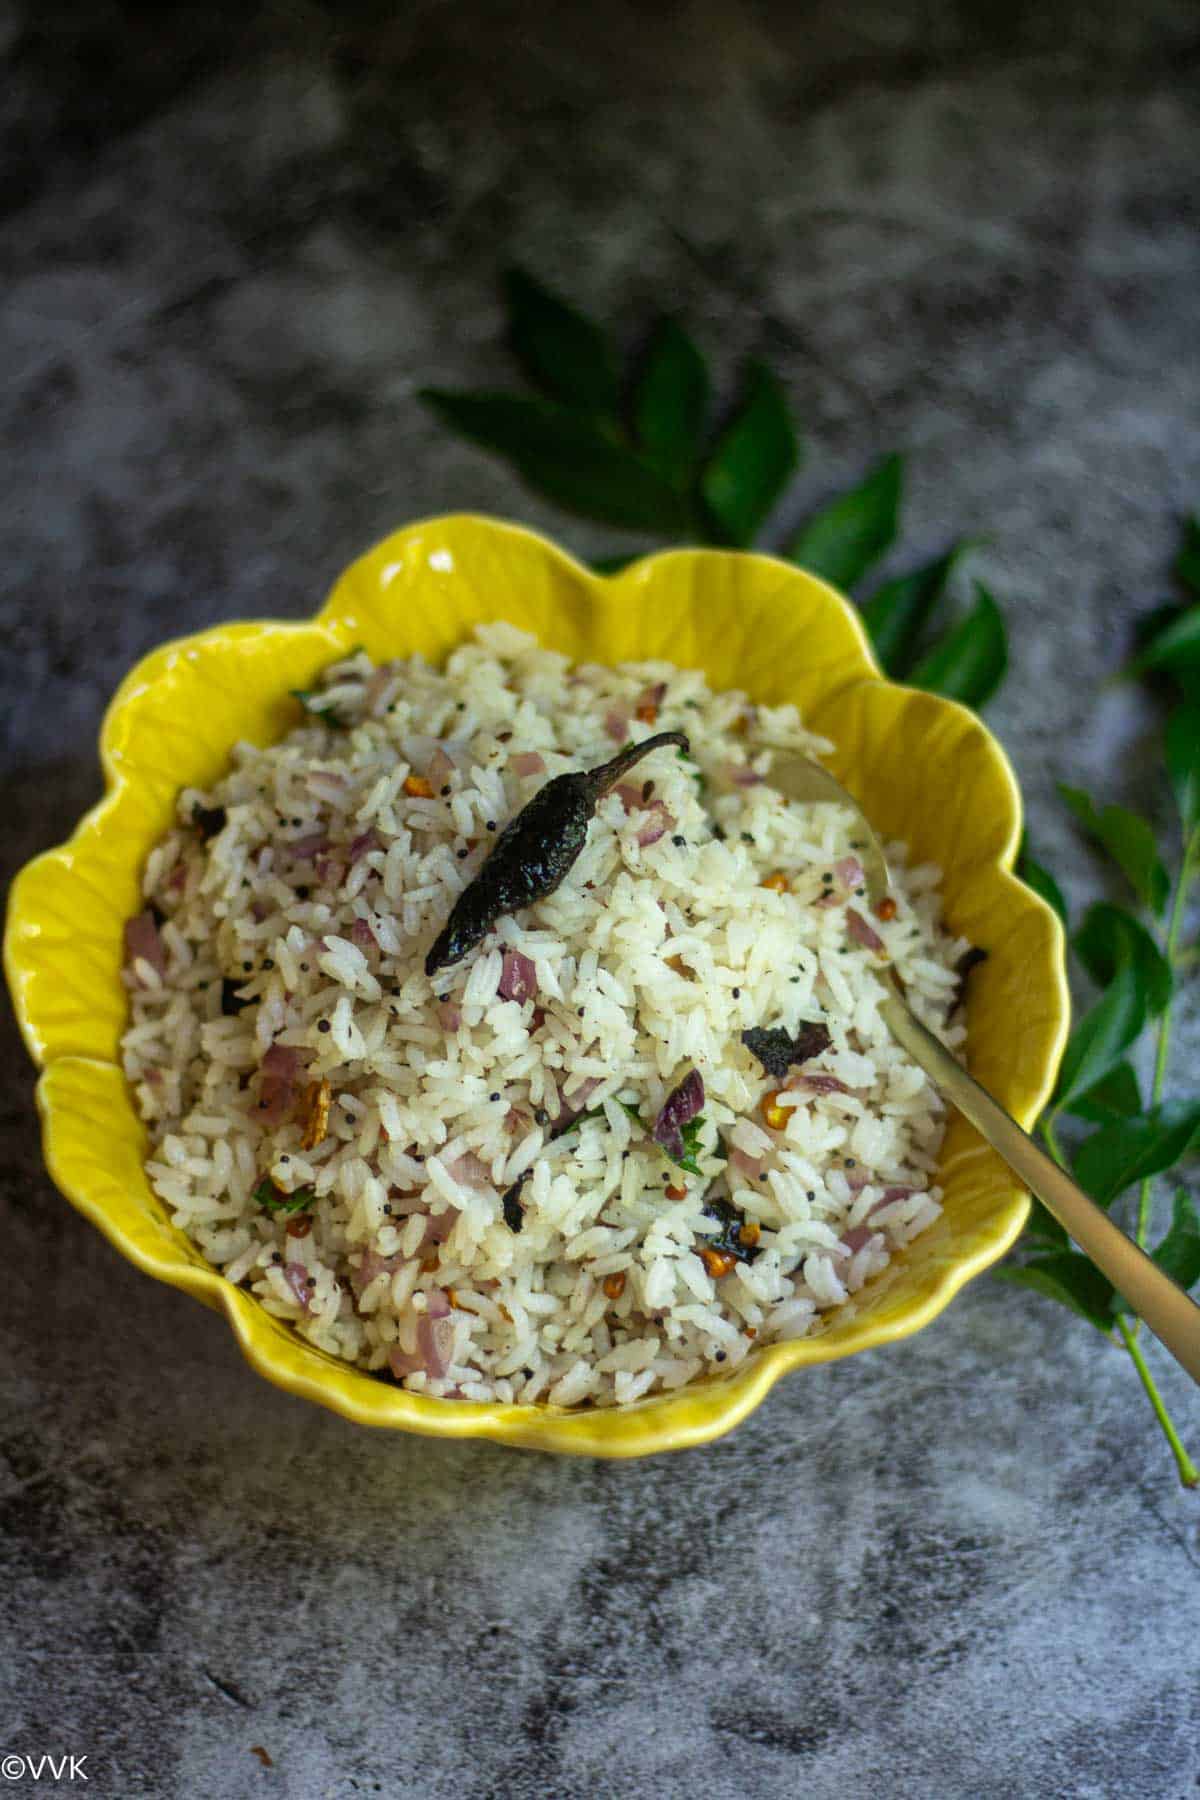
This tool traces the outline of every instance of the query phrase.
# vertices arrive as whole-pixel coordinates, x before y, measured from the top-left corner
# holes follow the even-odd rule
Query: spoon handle
[[[1036,1143],[962,1066],[897,995],[887,995],[879,1009],[896,1039],[1067,1231],[1071,1237],[1108,1278],[1195,1382],[1200,1385],[1200,1307],[1130,1239]]]

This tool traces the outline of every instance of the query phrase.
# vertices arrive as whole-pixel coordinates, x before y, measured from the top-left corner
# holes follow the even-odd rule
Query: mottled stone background
[[[656,307],[680,307],[730,374],[741,352],[765,352],[788,379],[810,439],[793,517],[897,445],[913,453],[906,547],[914,561],[963,529],[990,535],[980,568],[1007,601],[1014,674],[990,716],[1015,756],[1039,844],[1078,904],[1101,880],[1052,797],[1060,773],[1161,810],[1146,702],[1105,686],[1137,613],[1160,599],[1181,510],[1200,495],[1199,16],[1185,0],[1090,5],[872,0],[820,9],[768,0],[370,5],[11,1],[0,5],[0,395],[5,463],[0,498],[0,856],[5,874],[63,835],[99,790],[93,737],[105,698],[131,661],[166,635],[239,615],[304,613],[349,557],[398,522],[439,509],[482,507],[534,520],[586,551],[614,543],[530,500],[501,469],[440,433],[412,397],[422,381],[501,380],[495,271],[514,257],[570,288],[633,338]],[[1187,1796],[1199,1786],[1200,1499],[1183,1495],[1128,1364],[1067,1314],[984,1278],[917,1340],[790,1381],[735,1436],[707,1450],[626,1468],[367,1435],[269,1388],[244,1368],[221,1321],[137,1274],[58,1200],[41,1168],[29,1069],[9,1019],[0,1019],[4,1307],[0,1752],[85,1752],[95,1795],[482,1796]],[[1196,1447],[1196,1398],[1159,1355],[1154,1364]]]

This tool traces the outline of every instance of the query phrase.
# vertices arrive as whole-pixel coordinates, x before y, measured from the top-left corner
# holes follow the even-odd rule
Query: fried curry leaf
[[[707,1122],[705,1115],[701,1113],[681,1127],[682,1155],[676,1155],[664,1146],[666,1153],[681,1169],[698,1176],[702,1174],[698,1159],[703,1147],[701,1140],[702,1129]]]
[[[237,991],[243,983],[238,979],[222,978],[221,985],[221,1012],[223,1016],[235,1016],[245,1008],[256,1004],[255,1000],[241,997]]]
[[[322,690],[309,690],[295,689],[289,691],[290,696],[298,701],[306,713],[330,727],[337,729],[348,729],[348,722],[339,715],[334,706],[320,704],[327,697]]]
[[[291,1214],[310,1209],[316,1202],[315,1190],[310,1187],[302,1187],[289,1194],[279,1189],[269,1177],[265,1177],[253,1191],[252,1197],[256,1203],[269,1212],[281,1214]]]
[[[788,546],[787,553],[792,561],[844,590],[850,590],[890,547],[895,538],[904,477],[903,457],[892,454],[878,463],[861,484],[838,498],[808,520]]]
[[[777,1080],[785,1079],[791,1067],[800,1065],[827,1050],[832,1041],[828,1027],[821,1021],[802,1022],[795,1036],[782,1027],[749,1029],[741,1032],[741,1041],[756,1059],[767,1076]]]
[[[732,1255],[738,1262],[751,1263],[761,1254],[762,1247],[757,1241],[757,1231],[753,1235],[755,1241],[748,1243],[743,1240],[743,1228],[746,1223],[744,1216],[728,1199],[718,1198],[706,1199],[702,1213],[720,1224],[719,1233],[704,1236],[702,1242],[712,1249]]]

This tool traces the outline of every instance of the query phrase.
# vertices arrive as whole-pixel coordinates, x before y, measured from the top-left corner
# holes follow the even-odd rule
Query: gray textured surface
[[[172,12],[44,2],[0,7],[0,219],[3,443],[0,851],[4,873],[60,837],[98,790],[93,735],[105,697],[130,661],[165,635],[235,615],[307,611],[350,555],[406,517],[467,505],[561,527],[493,465],[441,437],[411,398],[422,380],[501,377],[493,271],[517,255],[633,330],[664,301],[684,309],[714,348],[766,351],[790,381],[814,445],[795,507],[834,489],[884,446],[914,451],[908,553],[932,552],[957,527],[991,533],[985,566],[1014,620],[1014,676],[992,715],[1018,763],[1039,842],[1082,900],[1097,878],[1051,800],[1053,775],[1107,771],[1125,797],[1149,799],[1149,718],[1135,698],[1100,691],[1136,613],[1158,598],[1178,513],[1200,490],[1197,22],[1192,6],[935,6],[825,9],[694,0],[652,22],[644,7],[192,5]],[[1198,1501],[1181,1494],[1129,1368],[1068,1316],[984,1279],[917,1341],[788,1382],[727,1442],[682,1458],[615,1467],[365,1435],[266,1387],[243,1368],[220,1321],[136,1274],[56,1198],[39,1164],[29,1073],[10,1021],[1,1019],[0,1190],[5,1213],[0,1751],[87,1753],[94,1794],[453,1795],[1186,1796],[1198,1787]],[[1200,1432],[1194,1399],[1156,1356],[1178,1414]],[[585,550],[611,541],[578,527],[563,534]]]

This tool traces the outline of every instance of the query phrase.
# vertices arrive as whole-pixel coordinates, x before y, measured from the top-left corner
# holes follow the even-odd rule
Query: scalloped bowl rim
[[[80,1181],[72,1146],[64,1154],[55,1102],[56,1071],[63,1066],[115,1074],[131,1105],[119,1062],[47,1047],[28,993],[37,969],[29,964],[29,941],[39,929],[24,910],[24,890],[31,877],[47,863],[71,867],[101,835],[136,780],[123,766],[115,741],[125,715],[179,657],[268,635],[326,639],[331,656],[347,647],[339,598],[354,574],[426,534],[483,533],[548,560],[592,592],[630,587],[672,567],[728,559],[806,581],[856,644],[859,672],[822,696],[844,698],[851,688],[875,684],[907,696],[922,692],[889,679],[878,666],[858,614],[836,588],[776,558],[743,550],[671,549],[642,556],[614,576],[598,576],[546,536],[518,524],[468,512],[422,518],[385,536],[344,569],[318,612],[301,621],[264,618],[222,623],[166,641],[140,658],[119,684],[105,711],[98,740],[105,790],[65,842],[42,852],[17,873],[10,891],[2,957],[22,1037],[40,1073],[36,1091],[48,1170],[64,1197],[142,1271],[224,1313],[246,1362],[275,1385],[363,1425],[450,1438],[476,1437],[559,1453],[625,1458],[685,1448],[722,1436],[749,1414],[786,1373],[898,1341],[929,1325],[964,1286],[1005,1254],[1022,1229],[1028,1209],[1027,1196],[1008,1204],[988,1241],[946,1263],[931,1291],[892,1320],[861,1319],[856,1335],[833,1339],[822,1335],[764,1346],[729,1377],[707,1378],[622,1408],[575,1409],[433,1400],[390,1385],[307,1344],[190,1249],[182,1232],[175,1232],[173,1257],[154,1253]],[[951,700],[934,696],[937,707],[960,715],[981,733],[994,771],[1003,780],[1009,812],[1007,836],[995,859],[994,872],[1018,890],[1027,908],[1040,909],[1050,923],[1050,965],[1046,971],[1058,1029],[1015,1117],[1028,1129],[1049,1097],[1070,1024],[1064,934],[1056,914],[1013,873],[1021,834],[1022,802],[1014,772],[1001,745],[975,715]],[[988,1153],[982,1145],[960,1152],[960,1160]]]

